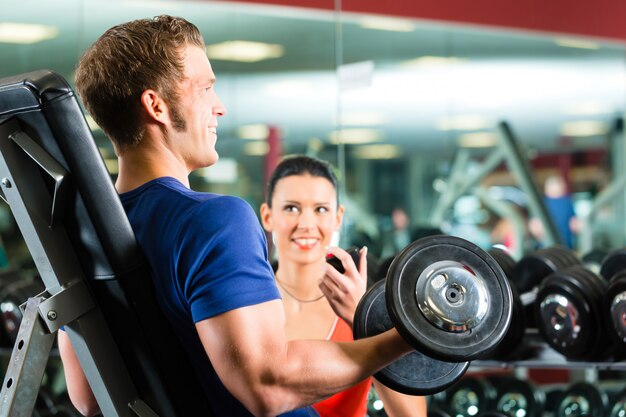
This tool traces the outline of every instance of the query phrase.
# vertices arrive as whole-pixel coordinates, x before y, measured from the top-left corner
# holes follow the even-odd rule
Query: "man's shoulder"
[[[186,202],[192,205],[197,205],[194,203],[203,203],[208,206],[215,205],[226,206],[235,208],[248,205],[245,201],[238,197],[207,192],[196,191],[188,188],[177,180],[169,177],[161,177],[148,182],[133,190],[119,195],[124,203],[129,203],[140,198],[149,202],[159,201],[163,203],[176,204],[180,204]]]
[[[217,215],[223,215],[224,217],[241,215],[253,213],[252,207],[244,200],[241,197],[203,192],[190,191],[192,193],[187,196],[199,204],[197,206],[197,210],[202,211],[209,211]]]
[[[237,233],[259,226],[259,221],[250,204],[241,198],[228,195],[191,191],[187,194],[188,202],[188,207],[185,211],[185,215],[187,227],[194,229],[198,228],[222,234]]]

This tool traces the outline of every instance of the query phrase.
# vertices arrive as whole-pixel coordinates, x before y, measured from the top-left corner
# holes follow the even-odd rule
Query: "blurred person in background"
[[[575,238],[581,229],[581,223],[576,215],[572,198],[567,189],[567,185],[564,178],[559,175],[551,175],[546,180],[544,184],[544,200],[548,213],[551,217],[555,225],[556,230],[563,245],[571,249],[575,249]],[[544,226],[538,218],[532,218],[529,224],[529,228],[534,237],[540,242],[544,240],[545,234],[545,230]]]

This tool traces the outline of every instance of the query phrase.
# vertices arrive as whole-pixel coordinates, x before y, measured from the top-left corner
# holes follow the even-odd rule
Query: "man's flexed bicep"
[[[274,371],[281,367],[275,362],[286,357],[288,347],[284,330],[285,321],[283,305],[280,299],[255,305],[236,309],[196,323],[196,327],[205,350],[222,383],[246,408],[256,416],[277,415],[274,400],[285,403],[289,394],[280,389],[282,383],[278,380],[283,372]]]
[[[290,410],[314,403],[355,384],[411,350],[394,329],[373,337],[349,343],[314,340],[287,341],[284,329],[284,309],[280,299],[238,309],[198,322],[196,326],[202,342],[212,364],[225,387],[256,416],[274,416]]]

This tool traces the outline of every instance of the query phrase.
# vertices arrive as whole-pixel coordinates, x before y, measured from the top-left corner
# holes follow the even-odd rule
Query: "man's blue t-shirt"
[[[267,259],[266,241],[258,220],[250,206],[244,201],[236,197],[191,191],[174,178],[162,177],[151,181],[134,190],[119,195],[140,246],[148,259],[157,299],[190,357],[216,417],[252,416],[223,386],[211,364],[196,331],[195,323],[231,310],[280,298],[271,267]],[[310,407],[285,414],[287,416],[317,416]]]

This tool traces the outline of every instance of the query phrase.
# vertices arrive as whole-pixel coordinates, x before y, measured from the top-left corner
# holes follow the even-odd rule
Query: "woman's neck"
[[[276,277],[280,284],[285,287],[294,295],[302,299],[312,299],[322,294],[318,284],[324,273],[324,261],[314,263],[300,264],[285,261],[281,262],[279,258],[278,267],[276,273]]]

